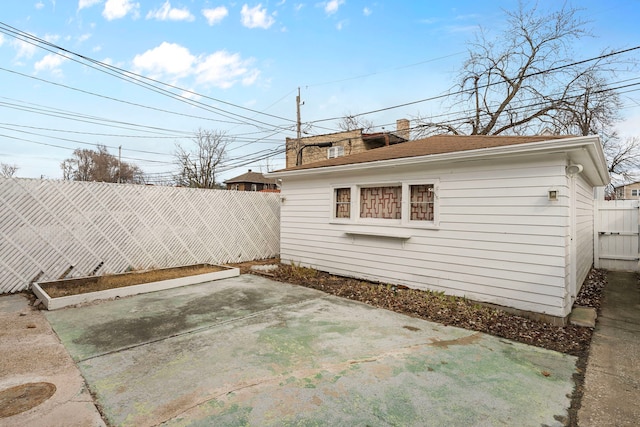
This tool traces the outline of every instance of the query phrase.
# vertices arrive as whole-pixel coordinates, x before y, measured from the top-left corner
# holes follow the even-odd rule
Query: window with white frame
[[[335,218],[340,219],[347,219],[351,218],[351,188],[335,188]]]
[[[419,184],[417,185],[409,185],[410,201],[410,205],[409,209],[410,215],[409,219],[412,221],[434,221],[434,188],[433,184]]]
[[[631,191],[631,195],[634,196],[638,196],[639,194],[639,190],[637,189],[632,189]]]
[[[401,219],[402,207],[402,186],[382,186],[378,187],[362,187],[360,190],[360,218],[395,219]]]
[[[344,156],[344,147],[342,146],[336,146],[328,148],[327,153],[327,158],[329,159]]]
[[[331,220],[341,223],[403,226],[414,227],[432,227],[437,224],[437,180],[427,182],[421,182],[387,183],[379,185],[369,185],[337,186],[332,189],[333,210]]]

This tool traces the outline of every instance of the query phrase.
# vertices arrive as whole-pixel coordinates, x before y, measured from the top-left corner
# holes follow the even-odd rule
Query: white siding
[[[564,316],[567,276],[566,246],[570,223],[569,212],[569,188],[565,171],[566,157],[559,155],[526,162],[465,162],[437,168],[421,166],[342,173],[336,176],[290,177],[283,178],[281,216],[281,257],[283,261],[299,263],[332,273],[424,289],[431,289],[482,301],[558,316]],[[414,228],[394,226],[332,223],[332,186],[344,186],[422,180],[439,180],[438,198],[439,224],[433,228]],[[407,240],[378,236],[346,235],[351,231],[411,235]],[[551,188],[559,191],[559,201],[548,201],[548,192]]]
[[[577,252],[576,257],[576,290],[579,291],[593,264],[594,258],[594,208],[595,204],[593,187],[587,183],[583,177],[579,175],[576,180],[576,233],[577,241],[576,248]]]

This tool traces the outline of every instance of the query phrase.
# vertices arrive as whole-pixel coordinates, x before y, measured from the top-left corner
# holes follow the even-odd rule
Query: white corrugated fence
[[[32,281],[122,272],[128,269],[144,269],[200,263],[228,263],[273,257],[279,255],[279,194],[85,182],[0,178],[0,293],[14,292],[26,289]]]
[[[621,271],[640,271],[640,248],[639,244],[640,234],[640,217],[639,213],[640,207],[640,200],[599,200],[594,224],[595,230],[595,264],[596,268]]]

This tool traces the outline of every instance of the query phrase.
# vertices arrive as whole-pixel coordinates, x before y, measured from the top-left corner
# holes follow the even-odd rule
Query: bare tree
[[[587,70],[579,74],[572,83],[572,91],[575,95],[569,96],[559,105],[557,113],[549,123],[555,134],[581,135],[583,136],[596,134],[605,136],[611,134],[614,126],[621,118],[619,112],[623,106],[618,93],[608,88],[605,80],[595,71]]]
[[[536,5],[529,7],[521,1],[517,10],[505,12],[507,16],[507,28],[497,37],[491,38],[481,29],[470,44],[469,55],[460,72],[457,85],[451,90],[458,118],[451,120],[434,120],[427,117],[418,117],[421,136],[441,133],[483,135],[516,134],[526,134],[549,126],[556,131],[590,133],[614,121],[616,108],[619,104],[617,96],[606,90],[606,82],[602,75],[609,72],[606,61],[586,64],[575,64],[570,48],[573,41],[590,35],[585,22],[579,16],[579,10],[565,5],[559,10],[541,14]]]
[[[611,175],[615,185],[637,180],[640,169],[640,137],[633,137],[622,140],[615,134],[602,137],[602,143],[605,156],[607,160],[610,175]]]
[[[364,133],[370,133],[375,127],[373,122],[359,116],[357,116],[347,111],[338,124],[339,128],[344,131],[349,131],[358,129],[362,129]]]
[[[228,138],[224,132],[199,129],[195,134],[193,140],[193,147],[190,149],[183,148],[180,144],[176,144],[175,160],[179,168],[176,180],[179,185],[190,187],[203,188],[217,188],[215,180],[217,170],[225,160],[226,156],[226,148],[233,140]]]
[[[72,157],[65,160],[60,165],[63,172],[63,179],[67,180],[84,181],[95,181],[116,183],[116,182],[140,184],[144,183],[144,173],[137,165],[122,161],[108,152],[107,148],[103,145],[98,145],[97,150],[85,149],[75,149]]]
[[[13,165],[5,163],[0,163],[0,177],[10,178],[13,177],[19,168],[16,164]]]

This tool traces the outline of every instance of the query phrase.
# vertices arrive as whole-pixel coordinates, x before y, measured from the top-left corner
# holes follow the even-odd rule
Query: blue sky
[[[505,25],[504,9],[516,9],[516,0],[438,2],[434,1],[356,1],[352,0],[235,2],[188,0],[34,0],[5,2],[0,13],[2,23],[77,54],[172,85],[162,87],[199,103],[197,107],[127,82],[47,50],[19,41],[7,33],[0,35],[0,162],[18,165],[20,177],[62,178],[60,163],[77,148],[91,148],[91,144],[106,144],[113,155],[121,145],[123,159],[135,163],[153,177],[161,178],[175,171],[172,155],[176,142],[188,147],[190,135],[199,128],[224,131],[235,140],[230,146],[228,163],[219,180],[226,179],[251,169],[279,168],[285,165],[282,153],[263,160],[283,148],[285,137],[295,137],[295,96],[300,86],[302,122],[317,122],[308,130],[312,135],[337,131],[336,117],[385,109],[365,117],[382,129],[393,130],[397,119],[445,112],[442,101],[422,102],[399,108],[388,108],[442,94],[453,85],[456,74],[466,56],[466,42],[481,25],[493,35]],[[595,37],[582,40],[573,46],[576,61],[597,56],[603,48],[623,49],[640,45],[640,31],[636,21],[640,14],[639,0],[609,1],[574,1]],[[623,121],[618,128],[623,136],[640,136],[640,92],[623,93]],[[556,8],[559,2],[540,0],[540,9]],[[621,81],[640,76],[622,71],[615,77]]]

